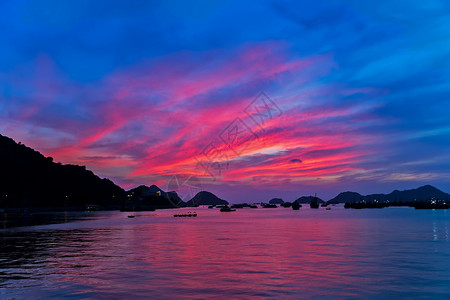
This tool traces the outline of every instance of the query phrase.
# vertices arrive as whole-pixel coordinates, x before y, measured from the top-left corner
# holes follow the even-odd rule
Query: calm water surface
[[[267,209],[243,209],[230,213],[222,213],[217,209],[197,208],[198,218],[173,218],[174,210],[136,213],[135,219],[127,218],[128,213],[114,212],[92,213],[88,218],[68,223],[5,229],[0,229],[0,299],[33,299],[69,297],[75,299],[126,299],[141,298],[164,299],[189,299],[220,298],[245,299],[253,297],[274,299],[329,298],[336,299],[385,298],[389,299],[408,298],[450,299],[450,250],[449,233],[450,213],[445,210],[415,210],[411,208],[390,208],[367,210],[347,210],[333,205],[332,210],[301,208],[300,212],[285,208]]]

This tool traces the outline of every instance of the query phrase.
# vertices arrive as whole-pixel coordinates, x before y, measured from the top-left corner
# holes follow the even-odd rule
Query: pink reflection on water
[[[312,297],[343,298],[379,297],[388,298],[427,295],[442,296],[448,293],[448,278],[449,263],[442,259],[450,254],[448,244],[448,223],[445,215],[437,216],[409,209],[365,211],[346,210],[334,206],[331,211],[303,208],[299,211],[281,208],[271,209],[244,209],[231,213],[199,208],[197,218],[173,218],[171,210],[148,213],[136,213],[136,218],[128,219],[125,213],[113,213],[97,220],[53,226],[53,230],[43,231],[34,244],[43,246],[34,259],[35,275],[44,278],[36,295],[43,297],[75,295],[80,298],[175,298],[180,299],[221,297],[232,298],[264,297],[271,298],[308,298]],[[418,226],[417,218],[422,218],[422,225]],[[411,212],[424,215],[411,216]]]

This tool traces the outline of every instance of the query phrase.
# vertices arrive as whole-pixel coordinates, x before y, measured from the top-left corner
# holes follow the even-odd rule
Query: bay
[[[73,299],[193,299],[222,298],[242,299],[255,298],[280,299],[316,298],[325,299],[411,299],[441,299],[450,297],[450,252],[449,233],[450,213],[445,210],[417,210],[408,207],[356,210],[335,206],[330,210],[304,208],[297,211],[281,207],[270,209],[239,209],[235,212],[224,213],[217,209],[195,208],[198,218],[173,218],[174,213],[186,212],[194,209],[164,210],[134,213],[135,218],[127,218],[130,213],[116,212],[94,212],[67,223],[0,229],[0,299],[33,299],[69,297]],[[69,220],[75,219],[69,212]]]

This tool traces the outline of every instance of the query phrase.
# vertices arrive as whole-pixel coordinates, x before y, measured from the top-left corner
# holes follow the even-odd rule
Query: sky
[[[231,202],[259,202],[278,197],[291,202],[300,196],[316,194],[325,201],[348,189],[361,193],[388,193],[395,189],[408,189],[430,184],[450,193],[450,3],[445,1],[269,1],[26,1],[0,1],[0,133],[23,143],[60,162],[83,165],[124,188],[155,184],[164,190],[176,190],[184,200],[199,190],[208,190]]]

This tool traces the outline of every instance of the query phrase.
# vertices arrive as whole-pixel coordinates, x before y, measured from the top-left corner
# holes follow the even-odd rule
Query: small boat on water
[[[292,209],[295,210],[299,210],[300,208],[301,206],[302,208],[301,204],[298,203],[298,201],[295,201],[292,205]]]
[[[240,204],[235,204],[231,205],[231,208],[234,209],[240,209],[244,207],[244,205]]]
[[[319,208],[318,199],[316,194],[312,200],[311,200],[310,204],[310,208],[314,208],[315,209]]]
[[[232,209],[228,206],[226,205],[219,210],[222,212],[229,212],[236,211],[236,209]]]
[[[174,217],[197,217],[197,213],[196,212],[190,213],[192,212],[189,212],[185,214],[174,214]]]
[[[275,204],[267,204],[262,207],[264,208],[277,208],[277,205]]]
[[[135,218],[135,216],[133,215],[128,215],[128,218]]]
[[[326,210],[331,210],[331,207],[326,207]]]

